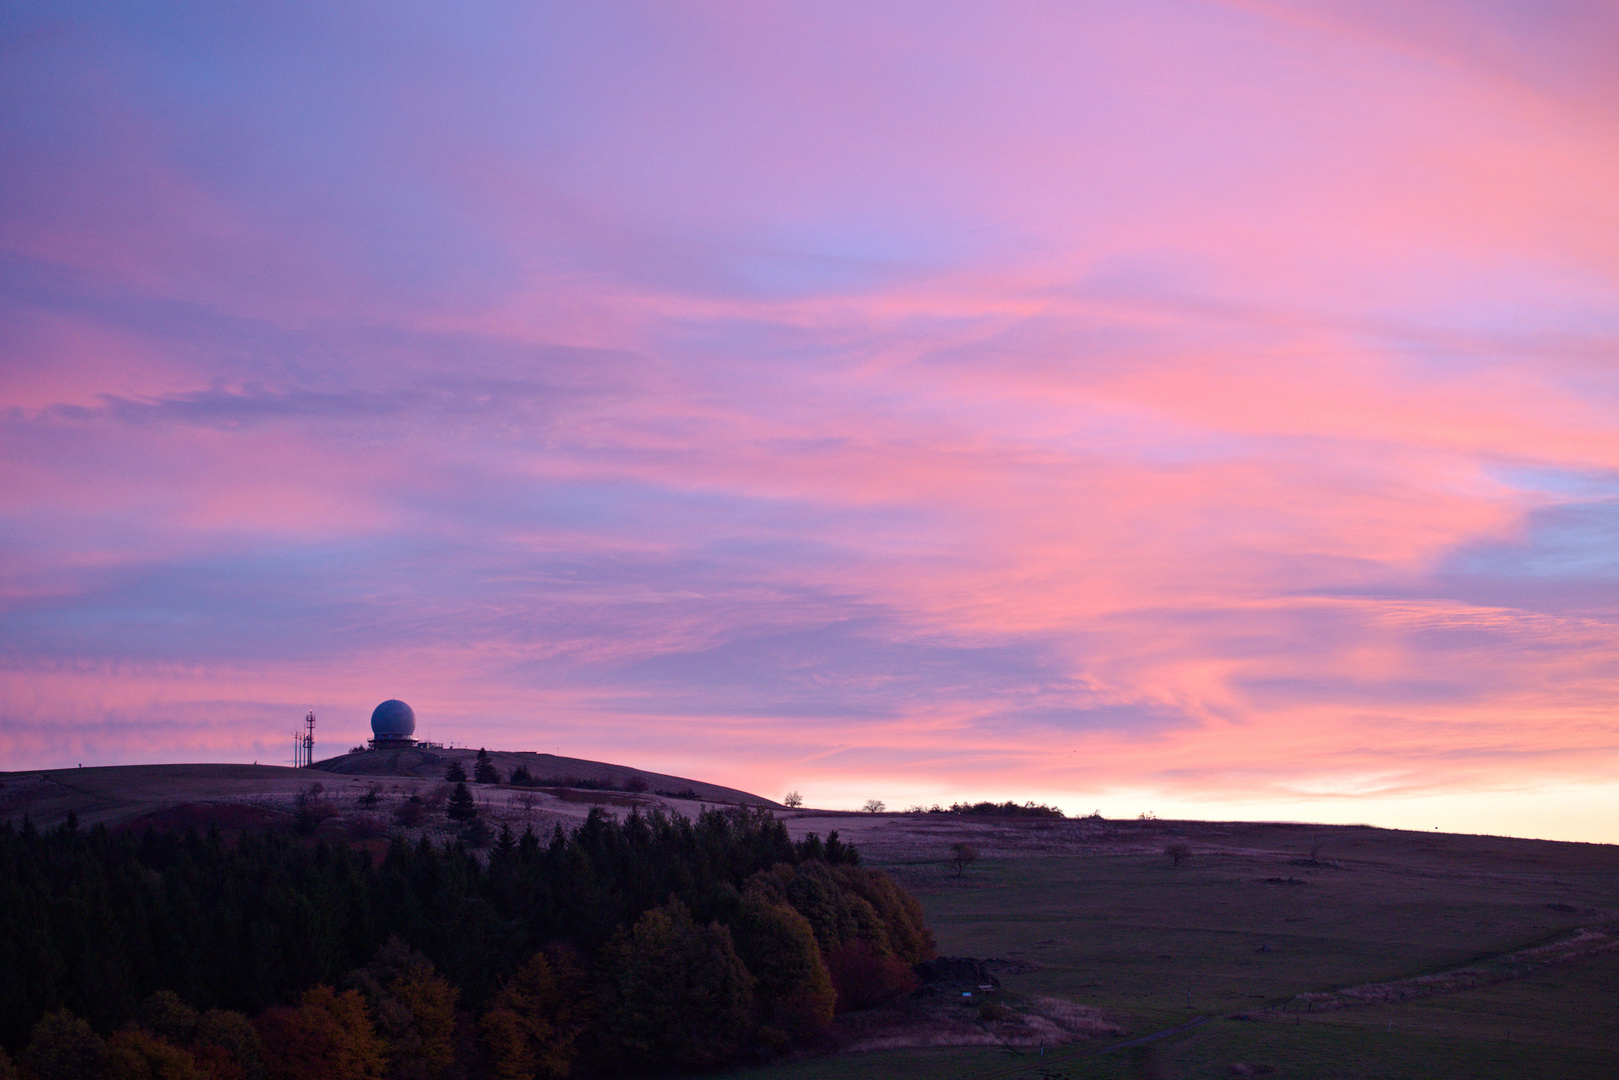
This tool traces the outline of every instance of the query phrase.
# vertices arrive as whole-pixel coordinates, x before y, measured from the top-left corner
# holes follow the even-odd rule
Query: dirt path
[[[1332,991],[1298,994],[1281,1007],[1235,1014],[1232,1019],[1253,1020],[1278,1019],[1297,1011],[1319,1012],[1408,1001],[1467,990],[1525,977],[1548,966],[1569,962],[1619,948],[1619,935],[1614,927],[1582,927],[1546,944],[1487,957],[1447,971],[1397,980],[1362,984]]]

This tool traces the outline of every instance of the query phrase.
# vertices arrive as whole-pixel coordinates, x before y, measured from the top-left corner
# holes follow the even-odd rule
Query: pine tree
[[[486,749],[481,748],[478,752],[474,770],[474,777],[477,783],[494,784],[500,783],[500,775],[493,763]]]
[[[458,783],[449,799],[446,812],[451,819],[463,822],[469,822],[475,819],[478,813],[473,797],[464,781]]]
[[[468,778],[466,773],[459,761],[453,760],[446,767],[445,778],[446,782],[455,783],[464,783]]]

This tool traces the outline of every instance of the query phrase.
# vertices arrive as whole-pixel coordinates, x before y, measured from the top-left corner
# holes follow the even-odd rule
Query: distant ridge
[[[517,766],[525,766],[540,784],[572,778],[622,789],[634,777],[641,777],[653,792],[678,793],[693,792],[698,799],[711,802],[744,803],[781,809],[781,804],[741,790],[615,764],[530,752],[489,750],[489,757],[505,780]],[[349,776],[394,776],[441,780],[449,761],[459,761],[470,777],[477,750],[458,747],[454,749],[408,749],[364,751],[346,754],[315,763],[313,769]]]

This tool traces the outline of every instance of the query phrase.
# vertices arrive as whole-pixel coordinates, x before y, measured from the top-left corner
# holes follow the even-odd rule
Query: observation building
[[[371,749],[375,750],[412,748],[417,745],[414,735],[416,723],[414,712],[408,704],[400,700],[391,699],[381,703],[374,709],[371,719],[373,734]]]

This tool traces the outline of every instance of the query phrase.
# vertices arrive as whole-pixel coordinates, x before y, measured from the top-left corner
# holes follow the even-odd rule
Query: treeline
[[[563,776],[543,777],[535,775],[523,764],[514,767],[508,776],[503,777],[485,748],[480,748],[475,759],[472,780],[482,784],[498,784],[507,783],[514,787],[531,788],[566,788],[603,791],[621,791],[638,794],[648,792],[650,783],[639,775],[632,775],[622,781],[602,780],[567,775]],[[452,760],[446,767],[445,778],[447,782],[462,784],[469,779],[461,763]],[[656,794],[669,797],[696,799],[699,794],[689,786],[681,791],[658,790]]]
[[[1009,800],[1002,803],[983,801],[976,803],[957,802],[946,808],[936,805],[929,808],[928,813],[941,814],[945,813],[974,816],[1011,816],[1053,818],[1062,819],[1066,815],[1058,808],[1030,801],[1020,804]]]
[[[41,1077],[146,1075],[129,1062],[184,1057],[197,1076],[266,1080],[341,1076],[427,1078],[611,1075],[710,1067],[813,1043],[825,1033],[836,1010],[874,1005],[915,985],[909,966],[935,953],[916,901],[833,834],[794,842],[768,811],[740,808],[685,816],[635,812],[620,820],[595,811],[573,832],[502,834],[483,857],[458,844],[395,841],[378,864],[362,851],[251,833],[229,847],[215,834],[113,834],[103,829],[0,827],[0,1043]],[[63,1063],[96,1059],[98,1074]]]

